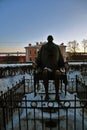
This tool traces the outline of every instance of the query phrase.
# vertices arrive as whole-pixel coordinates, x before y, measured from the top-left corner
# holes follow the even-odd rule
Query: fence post
[[[24,88],[24,96],[25,94],[25,76],[23,76],[23,80]]]
[[[36,82],[37,84],[36,74],[34,70],[34,96],[36,96]]]
[[[78,78],[76,74],[76,91],[78,94]]]
[[[0,98],[0,130],[6,130],[6,122],[5,109],[5,101],[2,96],[3,96],[3,94]]]
[[[0,98],[0,130],[1,130],[5,129],[2,127],[4,127],[4,123],[3,112],[3,107],[2,109],[3,105],[3,102],[2,104],[3,101],[2,102]]]
[[[67,79],[67,75],[65,70],[64,81],[65,79],[65,95],[66,97],[67,86],[67,81],[68,83]]]

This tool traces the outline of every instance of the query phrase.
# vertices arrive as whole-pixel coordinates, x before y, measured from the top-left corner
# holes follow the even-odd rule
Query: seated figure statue
[[[45,96],[46,94],[45,99],[47,100],[49,99],[48,90],[48,77],[50,74],[54,77],[55,87],[55,100],[58,100],[59,101],[59,79],[58,81],[59,72],[63,70],[65,66],[64,65],[64,60],[60,50],[59,46],[53,42],[53,36],[51,35],[50,34],[47,38],[47,43],[43,44],[40,49],[38,53],[38,55],[34,65],[34,68],[37,68],[38,73],[41,72],[42,74],[43,79],[44,83],[45,91]]]

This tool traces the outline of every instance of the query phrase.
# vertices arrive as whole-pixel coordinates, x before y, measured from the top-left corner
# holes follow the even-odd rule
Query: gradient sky
[[[43,41],[42,42],[46,41],[47,37],[49,34],[53,35],[54,39],[54,43],[55,42],[58,44],[62,43],[63,41],[66,45],[67,43],[67,42],[75,40],[79,42],[80,42],[84,39],[87,39],[87,0],[0,0],[0,52],[4,52],[11,51],[9,52],[16,51],[25,51],[24,47],[28,45],[28,43],[36,44],[34,43]]]

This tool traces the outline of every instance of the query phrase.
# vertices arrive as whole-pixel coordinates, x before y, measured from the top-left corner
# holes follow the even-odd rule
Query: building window
[[[34,61],[36,61],[37,57],[36,58],[35,56]]]
[[[32,52],[32,50],[29,50],[29,54],[33,53]]]
[[[29,61],[31,62],[32,61],[32,57],[29,57]]]
[[[34,54],[37,54],[37,50],[34,50]]]

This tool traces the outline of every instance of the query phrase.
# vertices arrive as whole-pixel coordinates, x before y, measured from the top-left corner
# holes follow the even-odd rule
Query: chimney
[[[37,47],[39,44],[39,42],[36,42]]]
[[[39,43],[42,44],[42,42]]]
[[[61,45],[64,45],[64,43],[61,43]]]
[[[29,43],[29,46],[31,46],[31,43]]]

